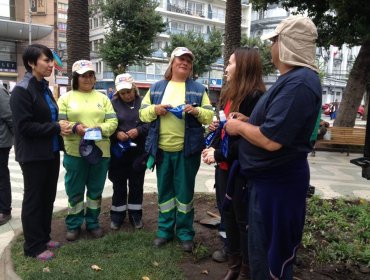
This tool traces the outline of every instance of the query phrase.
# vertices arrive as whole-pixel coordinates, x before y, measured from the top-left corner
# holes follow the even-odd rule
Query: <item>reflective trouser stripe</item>
[[[184,204],[180,202],[176,199],[176,201],[177,211],[182,213],[185,214],[189,213],[193,208],[193,201],[195,200],[193,200],[188,204]]]
[[[171,198],[171,199],[161,204],[159,204],[159,211],[162,213],[166,213],[171,211],[172,210],[176,207],[175,198]]]
[[[101,204],[101,199],[98,199],[94,200],[88,197],[87,196],[86,207],[91,209],[95,209],[95,210],[100,208]]]
[[[128,209],[131,210],[141,210],[142,209],[142,205],[140,204],[128,204]]]
[[[126,211],[127,209],[127,205],[119,206],[113,206],[112,204],[111,209],[112,211],[121,212]]]
[[[82,201],[80,202],[79,202],[73,206],[70,204],[72,203],[68,203],[68,214],[71,215],[75,215],[79,213],[84,210],[84,202]]]

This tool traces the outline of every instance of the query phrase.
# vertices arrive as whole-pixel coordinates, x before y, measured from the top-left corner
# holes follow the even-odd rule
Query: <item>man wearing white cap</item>
[[[239,150],[239,156],[242,173],[248,178],[251,191],[250,196],[248,238],[251,280],[280,279],[293,279],[293,272],[292,268],[296,253],[301,241],[305,219],[306,199],[310,176],[307,155],[312,149],[310,139],[321,104],[321,87],[315,60],[315,54],[317,34],[316,27],[309,18],[301,16],[294,16],[283,20],[272,33],[265,35],[261,39],[270,39],[272,43],[271,49],[272,61],[281,74],[275,84],[261,97],[247,123],[234,119],[228,120],[225,130],[231,135],[242,135]]]
[[[203,142],[204,130],[201,124],[209,124],[213,116],[213,110],[203,85],[190,79],[194,57],[193,53],[185,47],[178,47],[172,52],[168,69],[165,73],[165,79],[153,84],[143,100],[140,112],[140,119],[151,124],[146,143],[146,150],[150,155],[148,163],[155,160],[157,177],[159,213],[157,237],[154,241],[155,247],[160,247],[176,236],[180,241],[184,251],[191,252],[193,248],[193,241],[194,233],[193,222],[194,216],[193,199],[196,175],[200,165],[200,156],[204,146]]]

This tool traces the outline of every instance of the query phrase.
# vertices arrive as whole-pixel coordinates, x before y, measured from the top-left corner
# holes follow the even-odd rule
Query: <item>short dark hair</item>
[[[28,72],[32,72],[32,67],[28,64],[30,63],[36,65],[37,65],[37,61],[39,57],[43,54],[50,59],[53,60],[53,55],[51,50],[47,47],[43,45],[39,44],[31,44],[24,50],[22,58],[23,58],[23,62],[25,67]]]

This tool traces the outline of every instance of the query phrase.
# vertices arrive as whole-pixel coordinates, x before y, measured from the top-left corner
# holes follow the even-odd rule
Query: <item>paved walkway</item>
[[[334,198],[344,196],[364,198],[370,200],[370,185],[368,181],[361,177],[361,168],[354,165],[349,162],[350,159],[360,157],[360,154],[351,154],[346,157],[346,153],[317,151],[315,157],[309,157],[311,172],[311,185],[316,186],[316,193],[324,198]],[[14,236],[16,232],[21,230],[21,223],[20,218],[23,193],[23,180],[21,171],[17,162],[14,161],[14,153],[12,149],[10,156],[9,165],[11,175],[12,189],[12,208],[13,206],[12,214],[13,218],[6,224],[0,227],[0,279],[14,279],[4,275],[6,264],[8,260],[4,251]],[[204,192],[213,193],[214,177],[214,167],[202,164],[197,176],[196,185],[196,192]],[[56,200],[54,206],[54,210],[58,211],[65,208],[67,204],[67,200],[64,189],[64,168],[61,166]],[[155,172],[147,171],[144,187],[144,192],[156,192],[156,181]],[[111,181],[107,180],[103,196],[109,198],[112,194],[112,186]]]

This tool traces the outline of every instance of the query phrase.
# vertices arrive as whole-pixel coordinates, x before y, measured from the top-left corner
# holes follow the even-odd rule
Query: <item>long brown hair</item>
[[[258,50],[253,48],[245,47],[241,47],[234,50],[235,59],[236,63],[235,72],[232,79],[227,83],[224,89],[221,94],[219,105],[220,107],[224,107],[227,101],[230,100],[231,102],[230,112],[239,111],[239,107],[240,105],[247,95],[253,94],[256,90],[257,91],[265,92],[266,89],[262,79],[263,75],[263,68]]]

